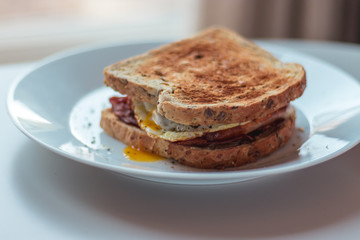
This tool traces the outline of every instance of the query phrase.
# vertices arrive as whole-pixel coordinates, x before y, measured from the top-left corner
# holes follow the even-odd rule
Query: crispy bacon
[[[253,141],[253,139],[250,135],[246,134],[242,134],[235,136],[231,138],[224,138],[220,132],[222,131],[218,131],[216,135],[220,137],[218,138],[213,138],[212,140],[208,140],[206,135],[197,138],[181,141],[177,141],[176,143],[181,145],[199,147],[207,147],[211,145],[214,146],[219,145],[223,145],[235,142],[244,143],[248,143],[252,141]]]
[[[109,100],[112,105],[112,109],[115,115],[122,121],[128,124],[138,127],[138,123],[135,118],[133,109],[131,108],[132,104],[131,98],[126,96],[124,97],[111,97]]]
[[[207,147],[214,148],[226,145],[237,144],[244,144],[249,143],[257,139],[257,138],[266,136],[270,134],[278,129],[284,124],[284,118],[280,118],[268,124],[258,128],[253,131],[246,134],[245,135],[239,127],[235,127],[230,129],[222,130],[215,132],[206,133],[206,134],[200,137],[188,140],[181,141],[177,141],[176,143],[182,145],[198,147]]]

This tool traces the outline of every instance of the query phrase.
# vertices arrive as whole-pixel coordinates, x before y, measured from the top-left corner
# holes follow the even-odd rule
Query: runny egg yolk
[[[146,115],[146,116],[145,120],[142,122],[143,126],[147,127],[155,131],[158,131],[162,129],[160,126],[155,123],[152,119],[153,113],[155,110],[155,109],[151,111]]]
[[[123,153],[126,158],[133,161],[144,162],[153,162],[161,160],[165,159],[164,158],[155,154],[146,152],[132,146],[128,146],[124,148]]]

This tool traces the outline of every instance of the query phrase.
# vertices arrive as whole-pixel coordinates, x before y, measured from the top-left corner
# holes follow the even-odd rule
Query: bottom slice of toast
[[[146,132],[137,127],[121,122],[110,108],[103,110],[101,118],[100,125],[106,133],[125,144],[133,146],[142,150],[156,154],[166,158],[173,159],[182,164],[196,168],[221,169],[229,167],[238,167],[270,154],[285,144],[290,138],[294,131],[296,118],[295,111],[287,118],[282,121],[280,125],[274,126],[270,132],[262,133],[255,137],[253,141],[247,143],[231,144],[223,145],[216,147],[201,147],[187,146],[172,142],[159,138],[154,138],[147,135]]]

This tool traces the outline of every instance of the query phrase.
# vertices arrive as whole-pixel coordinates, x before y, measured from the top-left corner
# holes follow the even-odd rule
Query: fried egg
[[[179,124],[171,121],[158,114],[155,106],[148,103],[138,102],[140,101],[134,101],[134,110],[135,116],[138,122],[140,127],[150,136],[154,137],[158,137],[172,142],[190,139],[196,138],[201,136],[208,132],[214,132],[231,128],[241,125],[239,123],[227,124],[221,124],[202,126],[191,126]]]
[[[239,123],[223,124],[219,124],[200,126],[196,126],[184,125],[176,123],[162,116],[156,111],[156,107],[151,104],[138,101],[134,100],[134,110],[135,116],[141,129],[147,132],[148,135],[152,137],[158,137],[172,142],[181,141],[187,140],[203,136],[206,133],[219,131],[228,129],[243,125],[244,127],[244,133],[247,133],[256,129],[263,125],[267,124],[276,119],[282,117],[284,118],[290,115],[291,111],[294,111],[293,107],[288,107],[285,111],[275,114],[268,118],[264,121],[250,121]]]

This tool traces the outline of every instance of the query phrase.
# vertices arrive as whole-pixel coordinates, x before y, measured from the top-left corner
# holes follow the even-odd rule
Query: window
[[[165,39],[174,40],[189,35],[197,30],[199,5],[199,0],[60,0],[0,0],[0,64],[19,61],[28,61],[38,59],[57,51],[67,48],[85,44],[89,44],[107,41],[112,42],[146,41]]]

